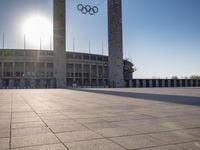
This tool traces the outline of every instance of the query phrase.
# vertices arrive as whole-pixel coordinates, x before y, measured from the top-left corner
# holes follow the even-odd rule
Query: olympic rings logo
[[[89,5],[84,6],[83,4],[78,4],[77,7],[78,10],[84,14],[90,13],[88,14],[93,15],[97,13],[98,13],[99,10],[97,6],[92,7]]]

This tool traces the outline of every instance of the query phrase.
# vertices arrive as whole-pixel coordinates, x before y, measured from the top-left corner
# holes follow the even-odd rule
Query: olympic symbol
[[[77,7],[78,10],[84,14],[90,13],[88,14],[93,15],[97,13],[98,13],[99,10],[97,6],[92,7],[89,5],[84,6],[83,4],[78,4]]]

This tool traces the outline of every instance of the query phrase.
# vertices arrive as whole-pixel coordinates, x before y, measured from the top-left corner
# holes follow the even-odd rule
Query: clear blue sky
[[[124,51],[124,57],[130,57],[138,69],[138,71],[133,75],[138,78],[169,77],[175,75],[182,77],[189,76],[195,74],[200,74],[200,0],[123,0],[123,17]],[[67,30],[68,40],[67,49],[71,52],[73,45],[73,38],[75,39],[76,51],[83,52],[88,52],[88,41],[91,40],[91,48],[93,53],[101,54],[102,48],[102,41],[104,44],[104,54],[107,54],[107,10],[106,2],[99,6],[100,11],[96,16],[83,15],[77,11],[76,6],[79,3],[95,5],[103,0],[68,0],[67,9]],[[48,18],[52,21],[53,17],[52,6],[53,8],[52,0],[0,0],[0,41],[2,41],[2,32],[5,32],[5,41],[6,48],[23,48],[23,34],[20,29],[23,22],[27,17],[39,14]],[[0,47],[2,47],[2,42],[0,42]],[[38,46],[34,46],[33,48],[38,48]],[[48,45],[44,48],[48,49]]]

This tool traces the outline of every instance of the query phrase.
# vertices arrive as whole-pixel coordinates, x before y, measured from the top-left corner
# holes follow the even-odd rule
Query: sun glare
[[[34,16],[29,18],[23,23],[22,27],[23,33],[24,34],[26,38],[26,42],[31,44],[33,46],[40,46],[42,44],[44,46],[50,45],[50,39],[53,33],[53,26],[51,21],[44,17],[40,16]]]

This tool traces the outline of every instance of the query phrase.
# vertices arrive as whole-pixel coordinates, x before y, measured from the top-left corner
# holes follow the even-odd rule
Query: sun
[[[53,34],[53,25],[51,21],[47,18],[42,16],[34,16],[30,17],[26,20],[24,22],[22,26],[22,31],[26,38],[26,42],[32,45],[33,46],[40,46],[42,44],[44,46],[48,46],[46,45],[50,44],[50,39]]]

